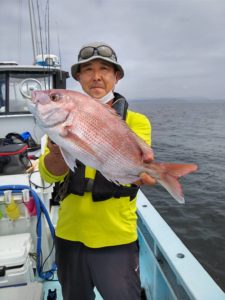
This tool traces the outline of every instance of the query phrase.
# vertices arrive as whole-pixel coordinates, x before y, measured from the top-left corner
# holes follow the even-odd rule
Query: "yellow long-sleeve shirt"
[[[136,199],[130,201],[130,197],[113,198],[103,201],[97,202],[93,202],[91,192],[85,192],[84,196],[69,194],[60,204],[58,219],[56,230],[56,236],[71,241],[78,241],[84,243],[87,247],[95,248],[118,245],[130,243],[137,239],[137,230]],[[149,121],[144,115],[128,110],[127,113],[126,123],[135,133],[149,144],[151,144],[151,125]],[[48,182],[51,183],[64,180],[64,176],[55,176],[46,169],[44,162],[44,157],[49,151],[46,146],[45,153],[39,158],[39,169],[43,179]],[[94,179],[96,170],[86,166],[85,173],[85,177]]]

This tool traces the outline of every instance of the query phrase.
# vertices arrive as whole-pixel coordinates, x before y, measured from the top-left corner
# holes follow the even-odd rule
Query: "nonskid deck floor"
[[[44,293],[44,297],[43,300],[47,300],[49,290],[54,291],[56,289],[57,298],[55,299],[59,300],[63,300],[60,283],[57,281],[45,281],[43,284]],[[103,300],[102,298],[96,289],[94,290],[96,295],[96,296],[95,300]]]
[[[57,300],[63,300],[60,283],[56,280],[54,281],[47,281],[41,282],[39,281],[31,282],[25,285],[20,285],[1,288],[0,289],[0,299],[3,300]],[[95,290],[96,300],[103,300],[97,290]],[[51,297],[48,297],[49,291],[51,292]],[[56,293],[56,297],[52,296]]]

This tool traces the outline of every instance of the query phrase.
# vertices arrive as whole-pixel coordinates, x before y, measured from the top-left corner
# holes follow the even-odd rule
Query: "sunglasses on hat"
[[[102,45],[97,47],[89,46],[85,47],[81,49],[78,55],[78,61],[82,60],[83,59],[87,59],[93,56],[98,55],[103,57],[110,58],[115,61],[117,61],[117,58],[115,53],[111,47],[104,45]]]

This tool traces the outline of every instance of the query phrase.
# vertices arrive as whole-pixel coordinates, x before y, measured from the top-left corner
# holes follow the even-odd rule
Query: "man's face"
[[[97,59],[80,65],[80,73],[77,73],[77,78],[81,85],[84,91],[93,98],[100,99],[113,90],[115,85],[120,78],[120,74],[119,71],[115,71],[113,64],[100,59]]]

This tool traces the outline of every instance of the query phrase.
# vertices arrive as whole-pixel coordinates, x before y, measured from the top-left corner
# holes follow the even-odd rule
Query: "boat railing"
[[[144,286],[147,298],[153,300],[170,299],[217,300],[225,300],[225,294],[183,243],[160,215],[141,191],[139,191],[137,204],[138,210],[138,220],[140,251],[140,259],[141,279]]]

